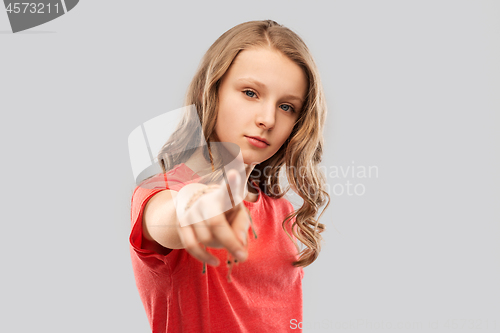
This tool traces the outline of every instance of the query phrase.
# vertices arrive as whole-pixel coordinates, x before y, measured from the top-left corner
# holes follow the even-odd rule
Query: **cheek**
[[[222,130],[223,129],[228,129],[228,125],[232,123],[234,120],[234,116],[232,112],[226,108],[221,108],[219,111],[217,119],[217,125],[216,127]]]
[[[242,118],[241,110],[242,110],[241,100],[232,95],[227,97],[222,101],[220,101],[218,119],[221,119],[221,123],[228,125],[232,124],[236,124],[241,122]]]
[[[237,126],[238,120],[237,114],[235,111],[236,109],[233,103],[232,104],[230,100],[226,99],[219,103],[219,107],[216,125],[215,129],[218,136],[222,141],[227,141],[231,139],[232,133]]]
[[[291,133],[292,133],[293,129],[294,122],[290,121],[290,119],[283,119],[283,123],[282,121],[283,126],[280,130],[280,139],[284,142],[287,140]]]

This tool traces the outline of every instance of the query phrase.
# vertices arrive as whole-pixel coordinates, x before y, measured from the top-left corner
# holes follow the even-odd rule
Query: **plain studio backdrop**
[[[500,1],[315,1],[233,2],[102,1],[86,0],[60,18],[21,33],[12,34],[6,12],[0,7],[0,91],[2,164],[1,299],[0,332],[149,332],[149,325],[136,288],[129,255],[130,199],[134,185],[127,144],[128,134],[141,123],[182,106],[184,94],[204,52],[225,31],[244,21],[271,19],[292,29],[304,39],[316,59],[325,89],[329,110],[325,133],[324,167],[332,202],[320,221],[327,226],[320,258],[304,270],[304,323],[293,322],[282,330],[314,332],[402,332],[443,331],[498,332],[500,328],[500,200],[500,91]],[[296,196],[288,195],[294,205],[301,204]]]

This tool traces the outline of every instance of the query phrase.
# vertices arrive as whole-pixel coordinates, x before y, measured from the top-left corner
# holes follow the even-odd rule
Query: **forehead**
[[[274,49],[261,47],[242,50],[234,60],[226,74],[228,79],[232,81],[241,81],[245,79],[252,79],[249,81],[257,81],[264,84],[267,89],[271,89],[279,94],[294,94],[304,99],[307,88],[307,78],[302,68],[297,64],[279,51]]]

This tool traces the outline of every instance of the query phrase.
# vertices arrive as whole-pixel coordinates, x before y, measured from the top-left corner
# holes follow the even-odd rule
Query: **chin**
[[[254,164],[256,165],[265,161],[272,157],[274,154],[268,156],[264,156],[263,152],[258,152],[252,149],[242,149],[241,151],[244,163],[248,165],[250,164]],[[268,151],[265,155],[266,155],[270,154],[269,153]]]
[[[244,159],[244,162],[245,166],[254,165],[258,165],[256,164],[262,163],[257,161],[252,160],[248,160]]]
[[[244,154],[243,158],[244,164],[247,165],[256,165],[264,161],[265,160],[258,159],[254,158],[256,157],[248,156],[246,158]]]

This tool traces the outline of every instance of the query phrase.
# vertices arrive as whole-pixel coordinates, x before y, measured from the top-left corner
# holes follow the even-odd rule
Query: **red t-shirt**
[[[250,227],[248,231],[248,260],[234,266],[231,273],[231,284],[227,280],[227,250],[208,248],[211,253],[219,258],[220,263],[218,267],[206,265],[206,273],[202,275],[203,263],[193,257],[183,249],[175,249],[164,255],[142,248],[142,217],[144,208],[147,202],[153,195],[166,188],[165,181],[168,177],[168,188],[177,191],[186,184],[186,180],[199,177],[184,164],[180,164],[166,174],[162,174],[149,179],[134,191],[131,203],[131,216],[132,228],[130,238],[131,259],[138,290],[154,333],[173,332],[212,332],[296,332],[296,324],[302,321],[302,288],[303,268],[292,266],[292,261],[299,259],[297,249],[282,228],[283,218],[294,210],[292,206],[286,198],[272,199],[259,190],[258,200],[254,202],[244,201],[245,206],[249,209],[258,238],[254,238]],[[294,240],[290,226],[286,228]]]

